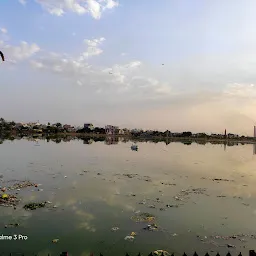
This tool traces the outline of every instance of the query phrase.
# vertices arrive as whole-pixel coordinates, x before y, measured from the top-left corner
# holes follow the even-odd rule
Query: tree
[[[58,122],[56,125],[59,129],[60,128],[62,127],[62,124]]]
[[[188,137],[192,136],[192,132],[191,132],[187,131],[189,132],[184,132],[182,133],[182,137]]]

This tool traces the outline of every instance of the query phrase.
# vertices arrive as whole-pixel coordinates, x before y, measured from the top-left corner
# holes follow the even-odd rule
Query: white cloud
[[[35,43],[31,44],[26,43],[28,42],[22,41],[19,46],[14,46],[7,44],[6,44],[2,41],[0,41],[0,44],[1,48],[5,55],[7,61],[9,60],[14,62],[21,61],[27,59],[31,57],[40,51],[40,47],[36,44]]]
[[[21,5],[26,5],[27,1],[25,0],[19,0],[19,3],[23,4]]]
[[[111,0],[37,0],[35,1],[39,4],[52,15],[61,16],[67,12],[73,12],[80,15],[88,13],[95,19],[100,19],[102,15],[102,13],[108,9],[112,9],[118,6],[118,2]]]
[[[80,86],[84,85],[83,84],[80,80],[77,80],[77,84]]]
[[[228,84],[224,90],[224,92],[223,90],[224,95],[235,98],[242,98],[247,99],[256,98],[256,86],[253,84],[246,84],[234,83],[232,84]]]
[[[2,28],[0,29],[1,33],[6,34],[7,33],[7,29],[6,28]]]
[[[87,46],[87,50],[80,55],[79,61],[83,61],[87,59],[92,56],[96,56],[102,54],[103,52],[104,51],[100,48],[99,47],[106,39],[102,37],[98,39],[94,39],[90,40],[86,39],[84,41]]]
[[[40,69],[44,67],[45,66],[41,63],[37,61],[33,60],[31,62],[31,66],[35,68]]]

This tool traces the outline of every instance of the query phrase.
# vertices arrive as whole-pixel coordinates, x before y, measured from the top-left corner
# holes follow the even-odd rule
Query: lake
[[[27,255],[58,255],[63,251],[67,251],[74,256],[85,256],[92,252],[105,255],[123,255],[127,252],[131,255],[136,255],[140,252],[146,255],[153,251],[162,249],[180,256],[185,251],[191,255],[195,250],[199,253],[230,252],[235,255],[241,252],[246,256],[249,249],[255,249],[256,229],[256,160],[254,145],[243,145],[228,147],[220,144],[216,145],[211,144],[201,145],[194,143],[187,145],[177,142],[168,144],[162,143],[138,142],[138,152],[131,150],[132,142],[114,144],[101,142],[85,143],[81,140],[57,143],[43,140],[35,141],[22,140],[5,141],[0,146],[0,161],[1,187],[7,187],[9,182],[29,180],[40,185],[9,192],[18,196],[21,200],[16,209],[12,207],[0,207],[0,235],[27,235],[27,240],[0,240],[0,249],[3,253],[23,252]],[[153,231],[147,230],[148,222],[136,222],[134,216],[138,218],[142,212],[155,216],[154,222],[158,228]],[[52,206],[29,211],[23,209],[25,203],[47,201]],[[138,233],[132,241],[124,239],[132,232]],[[21,225],[17,227],[4,226],[14,222]],[[59,239],[58,243],[52,243],[52,239]],[[112,227],[119,227],[117,231],[112,231]]]

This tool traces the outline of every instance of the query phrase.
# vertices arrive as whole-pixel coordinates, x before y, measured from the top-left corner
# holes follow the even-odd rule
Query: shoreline
[[[13,132],[9,134],[3,134],[2,139],[6,139],[16,137],[25,137],[44,138],[65,138],[69,137],[81,139],[86,138],[86,139],[91,138],[117,138],[122,138],[133,141],[145,141],[168,142],[191,142],[218,143],[226,144],[233,143],[252,144],[256,144],[256,140],[252,138],[225,138],[227,139],[221,138],[213,138],[209,137],[204,138],[188,137],[177,137],[155,136],[143,136],[121,135],[110,135],[104,134],[82,133],[58,133],[54,134],[34,133],[25,133],[21,134]],[[1,139],[1,134],[0,137]]]

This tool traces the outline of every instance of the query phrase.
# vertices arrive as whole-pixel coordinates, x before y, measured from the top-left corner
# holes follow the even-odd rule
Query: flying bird
[[[4,60],[5,62],[5,58],[2,52],[0,50],[0,54],[3,62]]]

